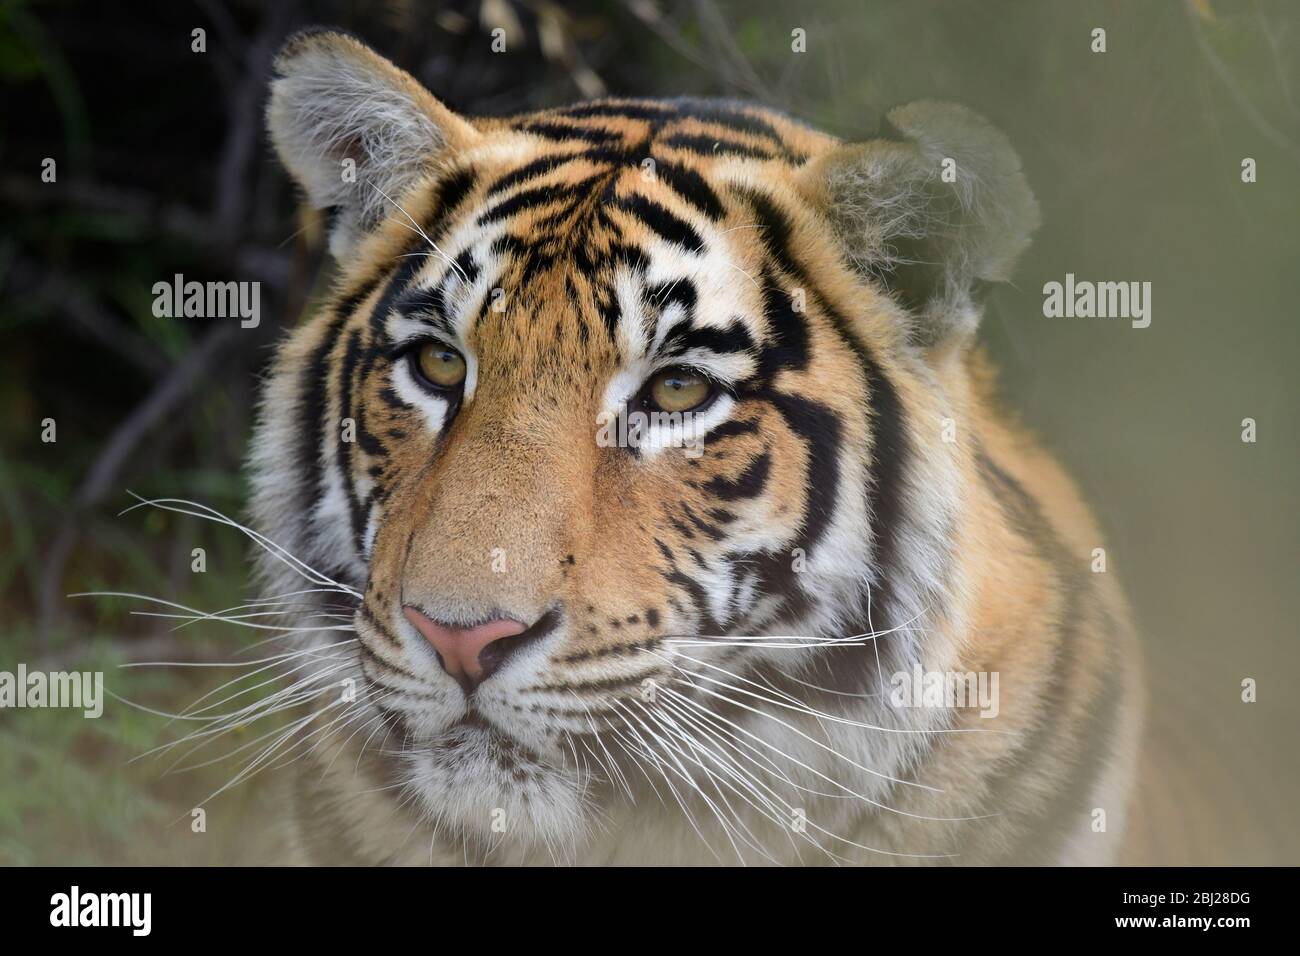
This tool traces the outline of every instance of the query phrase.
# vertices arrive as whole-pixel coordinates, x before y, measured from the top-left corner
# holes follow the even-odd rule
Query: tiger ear
[[[337,213],[330,239],[331,253],[341,258],[385,216],[396,214],[400,197],[429,170],[440,154],[469,146],[480,136],[473,126],[444,106],[408,74],[355,39],[339,33],[316,29],[292,36],[276,57],[267,118],[271,139],[284,165],[305,191],[308,200],[315,209],[334,208]]]
[[[972,293],[978,281],[1007,281],[1016,258],[1024,251],[1039,220],[1037,204],[1021,170],[1021,162],[1005,136],[975,112],[952,104],[920,102],[893,109],[882,126],[890,138],[838,147],[813,160],[800,170],[800,184],[826,214],[848,259],[861,272],[882,282],[915,317],[911,338],[922,345],[969,341],[979,321]]]

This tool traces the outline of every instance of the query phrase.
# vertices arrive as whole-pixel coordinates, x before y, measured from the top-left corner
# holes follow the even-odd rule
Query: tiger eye
[[[466,365],[463,357],[454,350],[434,341],[420,346],[416,356],[416,360],[420,373],[428,382],[437,387],[449,389],[458,387],[464,382],[466,375]]]
[[[658,409],[668,412],[685,412],[695,408],[705,402],[710,396],[712,389],[709,381],[700,374],[684,369],[671,369],[656,374],[650,381],[649,397]]]

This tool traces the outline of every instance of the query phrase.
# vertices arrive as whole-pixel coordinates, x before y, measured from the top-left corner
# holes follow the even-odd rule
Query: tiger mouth
[[[467,748],[472,748],[491,757],[496,764],[507,771],[521,772],[523,767],[539,767],[545,763],[536,752],[476,710],[471,706],[466,714],[445,729],[438,739],[426,747],[426,752],[436,759],[454,758],[464,755]]]
[[[505,738],[513,740],[512,736],[498,726],[471,705],[466,714],[448,727],[443,734],[449,734],[461,729],[477,731],[493,738]]]

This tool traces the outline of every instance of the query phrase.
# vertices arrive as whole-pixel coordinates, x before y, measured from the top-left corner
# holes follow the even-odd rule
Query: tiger
[[[302,670],[345,701],[312,717],[313,742],[289,784],[295,862],[431,865],[1093,865],[1119,862],[1139,765],[1145,696],[1137,631],[1114,569],[1097,573],[1104,537],[1074,483],[1002,401],[994,365],[977,338],[988,288],[1007,280],[1039,223],[1039,208],[1008,138],[967,107],[925,100],[889,110],[870,140],[847,143],[781,112],[733,100],[604,98],[507,117],[463,117],[359,39],[321,27],[293,36],[276,56],[266,115],[271,144],[310,209],[328,212],[334,287],[280,342],[265,377],[249,455],[252,525],[274,548],[261,570],[285,591],[304,567],[320,577],[308,596],[346,628],[301,627]]]

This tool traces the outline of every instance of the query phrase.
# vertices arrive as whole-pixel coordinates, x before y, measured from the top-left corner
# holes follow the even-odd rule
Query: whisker
[[[164,498],[160,499],[146,499],[132,492],[128,492],[137,499],[137,503],[119,512],[119,517],[143,506],[157,507],[163,510],[205,519],[234,528],[247,537],[273,557],[285,564],[305,579],[319,585],[326,586],[359,600],[363,596],[354,589],[338,582],[311,567],[259,532],[205,505],[183,499]]]
[[[886,733],[923,735],[969,733],[1016,734],[1012,731],[1001,731],[990,728],[937,728],[925,729],[889,727],[856,720],[816,709],[792,696],[769,686],[767,688],[779,696],[771,698],[702,674],[694,673],[701,678],[747,695],[820,720]],[[764,686],[715,664],[685,655],[678,655],[683,659],[700,666],[707,667],[755,687]],[[655,654],[648,649],[647,653]]]
[[[468,278],[464,271],[428,236],[416,220],[398,203],[389,196],[386,192],[373,182],[368,180],[367,184],[377,191],[386,200],[402,213],[411,224],[411,230],[422,237],[434,251],[437,256],[451,267],[457,271],[463,281],[468,282]]]

